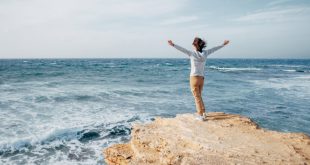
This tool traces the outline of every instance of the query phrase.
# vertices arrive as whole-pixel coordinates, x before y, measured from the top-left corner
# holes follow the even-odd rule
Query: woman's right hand
[[[168,40],[168,44],[171,46],[174,46],[174,43],[170,40]]]

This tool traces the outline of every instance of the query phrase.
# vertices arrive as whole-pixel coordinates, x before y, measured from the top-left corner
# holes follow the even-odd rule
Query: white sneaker
[[[202,116],[198,114],[195,114],[195,119],[199,121],[205,121],[205,119],[203,115]]]
[[[202,116],[206,122],[207,119],[207,114],[205,113],[204,112]]]

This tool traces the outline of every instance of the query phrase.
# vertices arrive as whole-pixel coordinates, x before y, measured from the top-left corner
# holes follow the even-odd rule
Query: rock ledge
[[[117,144],[103,150],[105,160],[109,165],[122,164],[131,164],[135,165],[144,164],[182,164],[186,165],[195,164],[303,164],[310,164],[310,137],[301,133],[284,133],[262,129],[250,119],[239,115],[227,114],[220,112],[212,112],[208,114],[208,120],[204,122],[195,120],[194,114],[184,114],[178,115],[174,118],[156,118],[156,120],[147,124],[138,124],[134,125],[131,133],[132,138],[128,144]]]

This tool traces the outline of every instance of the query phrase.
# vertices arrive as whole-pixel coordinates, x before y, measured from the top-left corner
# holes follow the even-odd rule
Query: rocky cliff
[[[195,164],[262,164],[310,164],[310,137],[301,133],[284,133],[262,129],[258,125],[248,118],[243,116],[216,112],[208,113],[208,120],[203,122],[195,119],[193,114],[183,114],[173,118],[156,118],[156,120],[147,124],[137,124],[133,126],[130,143],[124,144],[117,144],[103,150],[103,153],[106,161],[109,165],[120,164],[131,164],[136,165],[143,164],[182,164],[186,165]]]

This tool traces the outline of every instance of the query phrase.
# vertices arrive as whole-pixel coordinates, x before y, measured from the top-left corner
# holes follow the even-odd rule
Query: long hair
[[[202,53],[203,48],[207,47],[206,46],[206,42],[200,38],[199,37],[195,37],[193,43],[192,43],[195,47],[197,50],[198,51]]]

